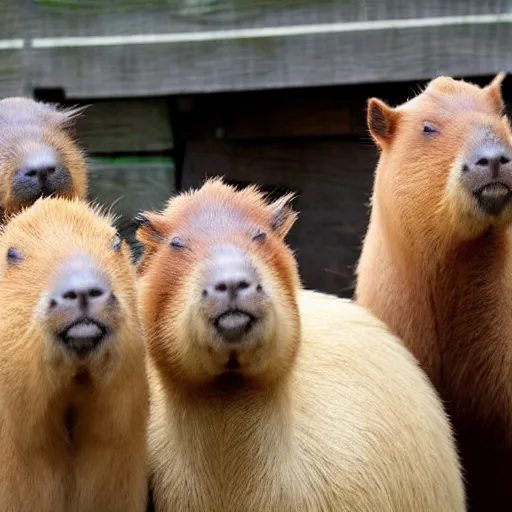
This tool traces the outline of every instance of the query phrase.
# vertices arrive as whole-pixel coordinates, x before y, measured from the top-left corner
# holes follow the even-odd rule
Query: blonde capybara
[[[28,206],[40,197],[53,196],[86,198],[88,182],[86,164],[83,154],[72,134],[75,121],[82,111],[81,107],[65,109],[49,104],[22,97],[11,97],[0,100],[0,221]]]
[[[368,128],[381,150],[374,186],[371,218],[357,270],[356,301],[367,307],[390,326],[418,359],[439,391],[453,422],[466,478],[470,510],[479,512],[512,510],[512,319],[512,134],[504,112],[501,87],[502,73],[484,88],[447,77],[436,78],[415,98],[394,109],[377,99],[371,99],[368,108]]]
[[[146,435],[149,403],[147,379],[145,371],[145,349],[137,313],[135,283],[128,247],[118,239],[109,219],[81,201],[45,197],[11,219],[0,235],[0,400],[2,413],[0,419],[0,444],[2,455],[0,470],[0,509],[4,512],[143,512],[146,506],[147,484]]]
[[[247,512],[406,512],[462,512],[465,508],[461,476],[449,424],[433,388],[408,352],[375,317],[359,306],[333,297],[300,290],[297,265],[284,239],[295,219],[287,196],[269,204],[254,186],[239,192],[217,179],[209,181],[200,189],[171,199],[164,213],[143,213],[137,238],[146,246],[140,265],[139,298],[142,319],[148,334],[151,399],[149,438],[150,479],[156,511]]]

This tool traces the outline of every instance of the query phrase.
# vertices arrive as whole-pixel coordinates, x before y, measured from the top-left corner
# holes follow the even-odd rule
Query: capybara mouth
[[[109,331],[108,327],[102,323],[91,318],[83,317],[66,326],[64,329],[59,332],[59,337],[62,343],[70,350],[79,356],[85,356],[97,348],[106,337]]]
[[[499,215],[512,199],[512,192],[508,186],[500,182],[492,182],[478,189],[474,194],[479,203],[480,208],[486,213],[490,215]]]
[[[215,318],[213,323],[218,332],[226,341],[233,342],[237,342],[245,334],[250,331],[257,319],[255,316],[248,312],[240,309],[229,309]]]

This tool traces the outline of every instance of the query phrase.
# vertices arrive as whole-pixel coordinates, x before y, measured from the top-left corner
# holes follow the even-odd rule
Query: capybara
[[[145,349],[136,304],[135,274],[130,262],[129,248],[117,238],[109,218],[84,202],[59,198],[42,198],[9,220],[0,236],[0,394],[0,447],[3,455],[0,470],[0,509],[4,512],[140,512],[145,510],[147,490],[147,424],[149,408],[148,386],[145,368]]]
[[[150,477],[156,512],[179,511],[224,512],[321,512],[330,511],[363,512],[452,512],[465,510],[462,477],[448,421],[433,387],[412,356],[379,320],[354,303],[309,291],[301,291],[296,261],[284,240],[297,215],[289,208],[290,195],[269,203],[254,186],[239,191],[215,178],[198,190],[171,199],[163,213],[142,213],[138,237],[146,248],[140,264],[139,295],[141,317],[148,335],[151,399],[149,437]]]
[[[453,422],[467,482],[468,500],[471,511],[512,511],[512,230],[512,149],[509,122],[504,114],[501,86],[504,75],[500,74],[484,88],[445,76],[436,78],[415,98],[393,109],[375,97],[368,102],[368,127],[380,150],[380,159],[376,170],[370,222],[357,270],[356,299],[389,325],[418,359],[439,391]]]
[[[78,197],[84,199],[87,193],[87,171],[84,156],[73,137],[71,129],[77,116],[82,112],[83,108],[71,108],[65,109],[49,104],[22,97],[11,97],[0,100],[0,221],[28,206],[40,197],[55,195],[68,198]]]

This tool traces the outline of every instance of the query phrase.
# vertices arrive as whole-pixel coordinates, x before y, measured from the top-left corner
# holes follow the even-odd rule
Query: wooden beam
[[[443,73],[455,76],[487,75],[512,68],[512,14],[508,0],[433,0],[428,2],[417,0],[240,0],[181,0],[175,3],[164,0],[123,0],[116,2],[85,2],[77,0],[0,0],[0,33],[4,41],[17,40],[26,48],[19,54],[5,54],[0,62],[0,94],[16,89],[21,81],[29,92],[37,88],[62,88],[70,99],[124,97],[299,87],[427,79]]]
[[[89,199],[107,206],[118,218],[117,225],[123,227],[131,225],[137,212],[142,209],[161,209],[170,196],[176,189],[176,184],[173,160],[169,157],[98,157],[94,156],[88,158],[89,170]]]
[[[358,83],[423,79],[442,74],[461,76],[478,73],[491,74],[512,68],[512,15],[509,20],[479,22],[435,24],[411,27],[406,25],[352,30],[343,30],[344,23],[330,31],[269,37],[226,38],[217,40],[157,42],[141,42],[105,44],[100,40],[88,39],[71,40],[61,45],[62,41],[54,40],[54,47],[46,40],[33,41],[35,46],[31,51],[31,73],[34,87],[63,87],[70,98],[156,95],[197,92],[209,92]]]
[[[115,153],[160,152],[171,150],[173,146],[173,141],[167,102],[163,99],[139,99],[135,100],[121,100],[103,101],[90,103],[83,115],[78,118],[76,129],[76,136],[88,153]]]

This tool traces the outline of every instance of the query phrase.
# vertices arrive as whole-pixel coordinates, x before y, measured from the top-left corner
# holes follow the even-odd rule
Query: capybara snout
[[[54,339],[72,353],[78,356],[85,356],[92,352],[109,338],[116,328],[115,316],[118,311],[118,305],[116,297],[108,278],[101,270],[94,258],[86,253],[78,253],[66,259],[61,265],[47,298],[46,317],[52,328]]]
[[[248,256],[242,249],[233,245],[222,245],[214,249],[203,277],[204,283],[202,294],[202,307],[210,318],[218,334],[228,343],[242,342],[243,338],[264,315],[264,310],[263,306],[267,297],[263,289],[261,278]]]
[[[72,177],[62,160],[54,149],[46,145],[26,149],[25,154],[20,160],[19,164],[15,170],[13,175],[11,192],[20,202],[28,202],[36,200],[39,197],[45,197],[54,194],[70,194],[73,183]]]
[[[484,128],[478,127],[475,131],[479,132],[474,138],[475,140],[463,161],[461,173],[461,182],[476,199],[482,211],[490,215],[499,215],[509,203],[512,197],[512,145],[502,134],[491,128]]]

